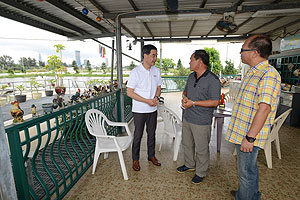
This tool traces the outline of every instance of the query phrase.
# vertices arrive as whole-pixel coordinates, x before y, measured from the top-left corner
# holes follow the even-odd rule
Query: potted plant
[[[46,65],[46,69],[49,69],[53,71],[55,75],[56,83],[55,92],[58,94],[65,94],[66,89],[63,85],[63,78],[65,70],[65,68],[62,64],[62,50],[66,49],[64,48],[66,47],[60,44],[58,44],[53,46],[56,48],[56,53],[60,53],[60,56],[54,55],[49,56],[47,61],[48,65]]]
[[[36,78],[31,78],[29,82],[31,85],[36,91],[36,93],[32,93],[32,98],[35,99],[40,99],[42,97],[42,93],[39,92],[39,87],[43,86],[42,84],[37,82],[35,79]]]
[[[5,89],[9,86],[5,84],[3,84],[2,86],[1,84],[1,88],[0,86],[1,90],[0,105],[0,106],[4,106],[6,104],[7,98],[4,96],[3,96],[5,92]]]
[[[46,96],[53,96],[53,92],[52,87],[56,86],[55,85],[55,79],[51,79],[46,81],[49,83],[49,90],[46,90],[45,92]]]
[[[26,101],[26,95],[23,95],[22,92],[25,91],[25,88],[22,84],[15,87],[19,90],[20,94],[19,95],[15,95],[16,102],[17,100],[20,104],[21,103]]]

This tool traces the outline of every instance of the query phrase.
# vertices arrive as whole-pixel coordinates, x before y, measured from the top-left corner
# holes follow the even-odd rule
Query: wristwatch
[[[193,101],[193,105],[191,106],[195,107],[195,101]]]
[[[256,139],[257,138],[250,137],[247,135],[246,134],[246,138],[249,143],[253,143]]]

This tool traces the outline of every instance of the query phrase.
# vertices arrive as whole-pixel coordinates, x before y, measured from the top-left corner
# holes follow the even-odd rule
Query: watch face
[[[246,138],[248,142],[253,143],[256,139],[257,138],[250,137],[246,135]]]

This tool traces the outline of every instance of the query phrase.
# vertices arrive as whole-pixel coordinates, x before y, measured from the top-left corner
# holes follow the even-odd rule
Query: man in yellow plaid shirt
[[[243,45],[240,54],[243,63],[248,64],[250,68],[242,81],[232,112],[231,122],[230,122],[226,138],[229,142],[234,143],[237,151],[237,155],[239,182],[239,186],[238,191],[230,191],[236,200],[259,200],[261,196],[259,190],[258,179],[257,156],[259,150],[263,148],[275,118],[276,111],[280,96],[281,79],[279,74],[275,68],[268,63],[268,58],[272,51],[272,42],[268,37],[261,35],[256,35],[247,39]]]

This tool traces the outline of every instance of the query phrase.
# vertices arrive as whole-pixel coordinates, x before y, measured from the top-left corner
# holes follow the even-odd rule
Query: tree
[[[41,61],[39,61],[39,66],[44,68],[45,66],[45,62]]]
[[[183,68],[183,66],[181,60],[179,59],[177,63],[177,69]]]
[[[166,75],[168,71],[168,70],[172,68],[174,68],[175,64],[176,65],[173,61],[173,59],[167,58],[163,58],[162,61],[162,69],[165,73]],[[157,58],[157,60],[155,65],[157,68],[161,68],[159,67],[160,65],[160,58]]]
[[[73,60],[72,63],[72,65],[71,65],[76,73],[77,75],[79,72],[79,66],[78,68],[77,64],[75,60]]]
[[[126,67],[130,70],[133,70],[136,66],[132,60],[129,66]]]
[[[190,71],[189,69],[184,68],[182,64],[180,58],[177,63],[177,70],[175,71],[175,75],[178,76],[185,76],[189,75]]]
[[[222,74],[227,75],[236,75],[238,72],[238,70],[234,68],[234,65],[232,61],[230,60],[226,60],[225,62],[226,64],[224,70],[223,69]]]
[[[87,60],[86,67],[89,73],[93,72],[92,71],[92,69],[91,64],[89,60]]]
[[[106,74],[107,66],[105,62],[102,62],[101,66],[101,70],[102,70],[104,74]]]
[[[4,67],[1,69],[8,70],[9,68],[11,69],[13,68],[14,62],[11,56],[5,55],[1,56],[0,57],[0,66]]]
[[[219,51],[218,52],[215,48],[211,47],[213,48],[206,48],[208,47],[204,48],[204,49],[208,54],[210,58],[209,62],[209,66],[207,67],[211,70],[212,68],[212,72],[216,74],[220,74],[219,73],[222,69],[222,67],[220,58]]]

